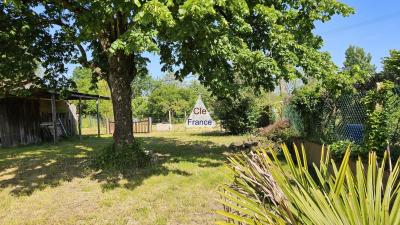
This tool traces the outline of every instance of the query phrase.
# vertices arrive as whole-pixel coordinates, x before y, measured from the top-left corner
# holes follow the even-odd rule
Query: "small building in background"
[[[8,147],[20,145],[35,144],[44,142],[55,141],[61,137],[76,136],[77,134],[81,135],[79,127],[79,111],[76,106],[71,103],[71,100],[95,100],[104,99],[109,100],[109,98],[95,95],[86,94],[75,92],[69,92],[63,97],[59,92],[38,88],[31,91],[29,95],[23,96],[0,96],[0,147]]]

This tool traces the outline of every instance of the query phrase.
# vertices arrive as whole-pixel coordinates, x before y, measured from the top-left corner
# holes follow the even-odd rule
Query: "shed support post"
[[[172,123],[171,114],[171,110],[167,111],[169,112],[168,116],[169,114],[169,131],[173,130],[172,129]]]
[[[99,97],[96,102],[96,106],[97,120],[97,136],[100,137],[100,124],[99,109]]]
[[[148,117],[148,133],[151,133],[152,129],[152,118],[150,117]]]
[[[110,119],[106,118],[106,134],[109,134],[109,120]]]
[[[78,129],[79,139],[82,140],[82,129],[81,114],[82,109],[81,102],[81,98],[79,98],[78,109]]]
[[[56,103],[55,99],[55,95],[54,92],[51,96],[51,108],[52,116],[53,132],[53,143],[56,144],[57,142],[57,126]]]

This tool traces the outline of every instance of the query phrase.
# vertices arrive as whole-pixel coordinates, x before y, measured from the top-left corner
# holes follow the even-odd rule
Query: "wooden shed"
[[[70,136],[81,135],[80,122],[79,107],[72,104],[69,100],[95,100],[104,99],[108,100],[109,98],[105,97],[75,92],[69,92],[67,95],[63,96],[58,92],[39,88],[34,90],[28,96],[0,96],[0,147],[7,147],[19,145],[34,144],[49,141],[56,142],[59,137],[64,136]]]

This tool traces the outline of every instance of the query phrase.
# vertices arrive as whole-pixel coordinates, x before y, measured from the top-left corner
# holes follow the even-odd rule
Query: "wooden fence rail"
[[[151,133],[152,129],[152,120],[149,116],[149,118],[140,121],[134,122],[133,123],[133,132],[136,133]],[[115,122],[113,122],[109,121],[107,127],[108,125],[107,130],[109,134],[113,134],[115,129]]]

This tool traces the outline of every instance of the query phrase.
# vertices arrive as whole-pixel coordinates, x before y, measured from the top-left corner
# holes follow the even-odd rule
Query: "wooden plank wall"
[[[13,146],[39,143],[46,140],[46,136],[43,132],[43,127],[40,126],[41,123],[51,122],[50,101],[41,99],[11,98],[0,98],[0,147],[8,147]],[[59,118],[67,132],[67,136],[72,136],[76,135],[76,122],[72,112],[65,101],[57,101],[57,118]],[[59,132],[59,135],[63,135],[63,132]]]
[[[0,146],[5,147],[14,146],[20,144],[28,144],[37,143],[41,142],[40,117],[39,100],[35,100],[18,98],[5,98],[0,100]]]

